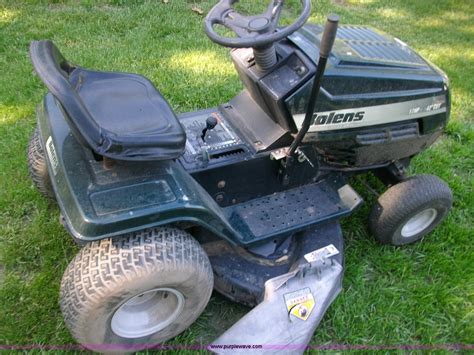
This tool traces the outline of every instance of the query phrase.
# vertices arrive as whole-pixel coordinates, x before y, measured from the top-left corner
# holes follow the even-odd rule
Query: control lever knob
[[[206,127],[202,132],[201,138],[205,141],[205,137],[208,130],[212,130],[218,123],[218,122],[217,118],[213,116],[209,116],[206,120]]]
[[[218,123],[217,119],[213,116],[209,116],[206,120],[207,129],[210,130],[214,128]]]

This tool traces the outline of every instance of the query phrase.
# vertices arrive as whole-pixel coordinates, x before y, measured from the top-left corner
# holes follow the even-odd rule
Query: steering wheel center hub
[[[256,31],[260,31],[266,28],[270,23],[270,22],[267,18],[263,17],[253,18],[249,23],[249,28],[252,30]]]

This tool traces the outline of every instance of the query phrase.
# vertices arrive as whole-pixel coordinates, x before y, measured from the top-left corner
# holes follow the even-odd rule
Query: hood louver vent
[[[425,65],[425,62],[413,51],[410,48],[399,41],[385,37],[366,27],[352,26],[344,26],[338,33],[337,38],[346,43],[350,48],[354,50],[359,57],[363,59],[391,62],[414,65]],[[348,52],[347,55],[353,55]]]
[[[384,67],[400,67],[418,69],[429,69],[427,63],[413,50],[401,41],[380,31],[364,26],[343,25],[338,28],[336,40],[332,52],[332,57],[338,60],[338,64],[343,66],[346,65]],[[321,25],[306,25],[301,29],[288,37],[307,54],[311,58],[316,58],[318,54],[318,46],[321,39],[323,28]]]

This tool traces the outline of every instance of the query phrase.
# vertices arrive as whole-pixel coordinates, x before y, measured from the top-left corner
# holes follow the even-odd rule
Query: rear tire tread
[[[36,128],[30,140],[28,148],[28,168],[29,174],[34,185],[40,193],[44,196],[49,199],[54,200],[54,193],[51,182],[50,178],[44,150],[41,141],[38,129]]]
[[[211,285],[210,290],[205,296],[209,299],[212,291],[213,277],[212,269],[207,256],[197,241],[184,231],[173,228],[154,228],[112,239],[105,239],[88,244],[81,249],[65,271],[61,285],[60,305],[66,324],[75,338],[81,343],[87,342],[82,335],[87,326],[87,318],[84,314],[84,309],[92,309],[111,288],[115,287],[125,279],[130,279],[146,273],[168,270],[176,272],[192,270],[205,278],[201,282]]]

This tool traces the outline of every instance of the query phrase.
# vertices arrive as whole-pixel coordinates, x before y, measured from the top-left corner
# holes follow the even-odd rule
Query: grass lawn
[[[118,1],[25,2],[0,0],[0,284],[0,345],[57,345],[74,343],[63,323],[58,304],[59,283],[64,269],[79,249],[58,222],[59,208],[46,202],[32,186],[27,173],[26,150],[28,140],[35,126],[34,110],[47,90],[33,73],[28,56],[28,43],[34,39],[52,39],[67,58],[86,67],[104,70],[136,72],[150,78],[178,113],[213,106],[231,98],[242,90],[227,50],[211,43],[203,32],[203,17],[190,9],[195,4],[207,12],[215,1],[170,0],[166,1]],[[474,7],[472,1],[344,0],[332,1],[314,1],[312,22],[321,22],[328,12],[337,12],[344,23],[373,25],[400,38],[444,70],[450,78],[452,89],[452,115],[445,135],[433,146],[418,156],[413,162],[412,173],[433,173],[448,181],[454,193],[454,208],[444,224],[421,243],[400,248],[377,245],[366,229],[366,217],[373,199],[356,181],[355,186],[368,202],[343,224],[346,243],[346,273],[343,292],[328,311],[313,338],[313,344],[369,344],[373,345],[474,343],[473,295],[474,289],[473,225],[474,145]],[[172,344],[207,343],[248,310],[214,294],[205,312],[189,330],[172,340]]]

